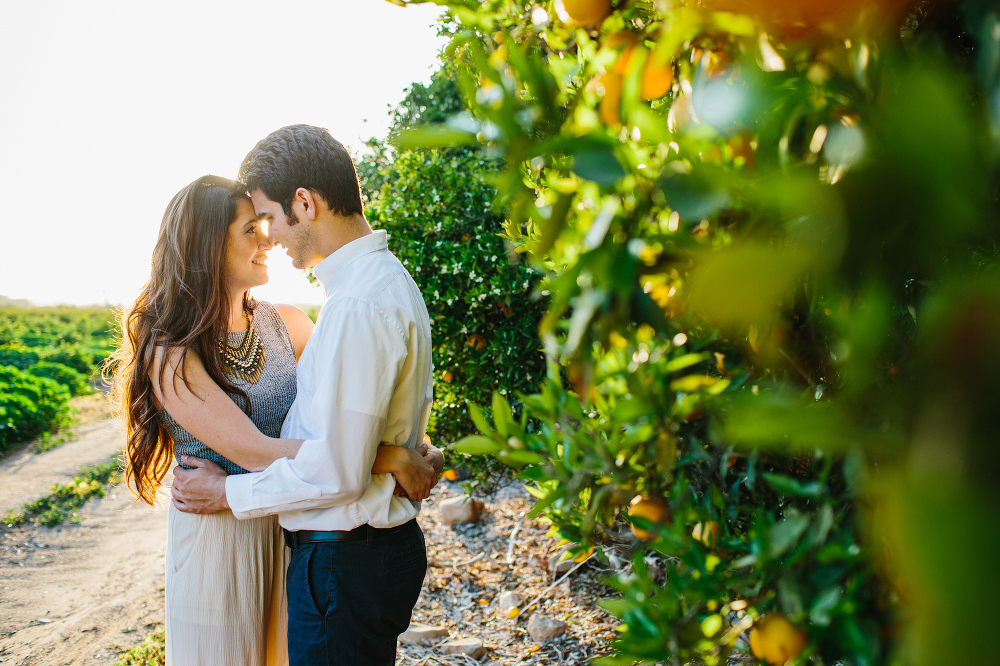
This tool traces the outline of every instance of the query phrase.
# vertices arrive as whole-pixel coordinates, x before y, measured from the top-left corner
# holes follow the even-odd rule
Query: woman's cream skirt
[[[168,510],[168,533],[165,590],[166,666],[280,666],[288,664],[286,637],[287,613],[284,584],[288,556],[276,515],[238,521],[229,511],[208,515],[186,514],[171,505]]]

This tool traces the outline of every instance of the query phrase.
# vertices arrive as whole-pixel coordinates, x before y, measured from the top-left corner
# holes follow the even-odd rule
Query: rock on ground
[[[542,642],[547,642],[561,635],[566,632],[568,624],[564,622],[544,615],[535,614],[531,617],[528,623],[527,629],[530,635],[535,641]]]
[[[433,626],[417,622],[411,622],[407,630],[398,637],[401,642],[417,645],[428,645],[438,638],[449,636],[449,630],[445,628]]]
[[[451,526],[464,524],[473,523],[479,520],[484,506],[483,502],[462,495],[441,501],[439,504],[440,515],[443,522]]]
[[[458,639],[439,644],[436,649],[445,654],[454,654],[465,655],[475,659],[479,659],[486,655],[487,649],[480,641],[473,639]]]

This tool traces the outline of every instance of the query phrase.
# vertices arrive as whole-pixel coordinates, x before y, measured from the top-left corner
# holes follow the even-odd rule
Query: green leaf
[[[771,556],[778,557],[787,551],[791,546],[795,544],[808,527],[810,522],[809,516],[800,514],[790,516],[784,520],[774,525],[770,531],[770,536],[771,540],[770,551]]]
[[[453,447],[456,451],[467,454],[478,455],[494,453],[501,451],[502,447],[494,441],[486,437],[476,435],[472,435],[464,438],[454,443]]]
[[[664,367],[665,372],[670,373],[684,369],[706,360],[711,357],[709,353],[690,353],[678,357],[669,361]]]
[[[493,418],[497,432],[501,437],[506,438],[509,433],[509,427],[513,420],[512,412],[508,401],[498,392],[494,392],[492,400]]]
[[[389,136],[389,142],[400,150],[407,150],[473,144],[477,142],[476,135],[441,124],[427,126],[404,130]]]
[[[482,435],[489,437],[493,435],[493,431],[488,425],[484,413],[480,407],[470,401],[467,404],[470,416],[473,422]]]
[[[502,462],[511,466],[519,466],[529,464],[536,464],[541,462],[545,459],[538,454],[529,451],[517,450],[499,450],[496,454],[498,458]]]
[[[574,153],[572,171],[582,178],[595,182],[602,186],[609,187],[613,185],[625,175],[625,171],[610,147],[593,147],[584,149]]]
[[[825,627],[829,625],[831,621],[831,612],[838,604],[842,595],[840,587],[831,587],[820,593],[814,600],[810,612],[810,621],[814,624]]]
[[[814,481],[807,484],[802,484],[794,478],[783,475],[768,473],[761,474],[769,485],[776,491],[783,494],[807,497],[819,497],[825,495],[827,491],[826,487]]]
[[[728,385],[729,381],[706,375],[689,375],[672,381],[669,386],[672,391],[690,393],[702,389],[708,389],[709,392],[720,383],[723,383],[723,389]]]
[[[646,402],[637,398],[632,398],[619,401],[612,412],[612,419],[618,423],[627,423],[646,415],[650,414],[652,410]]]

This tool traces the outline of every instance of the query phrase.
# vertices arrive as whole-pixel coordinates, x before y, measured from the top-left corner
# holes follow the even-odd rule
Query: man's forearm
[[[250,471],[263,471],[275,461],[281,458],[294,458],[304,440],[282,439],[272,438],[261,435],[259,439],[239,441],[231,440],[215,442],[211,448],[217,453],[243,468]]]

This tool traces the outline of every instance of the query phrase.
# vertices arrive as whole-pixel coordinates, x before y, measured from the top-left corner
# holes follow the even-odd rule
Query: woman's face
[[[272,247],[267,235],[262,229],[259,221],[249,200],[241,198],[237,203],[236,217],[229,227],[226,247],[225,270],[227,289],[233,294],[241,294],[253,287],[265,284],[268,280],[266,263],[267,253]]]

